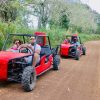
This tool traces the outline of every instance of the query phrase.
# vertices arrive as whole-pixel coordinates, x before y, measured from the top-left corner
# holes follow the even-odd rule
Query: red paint
[[[68,56],[69,50],[70,47],[74,45],[73,44],[67,43],[68,44],[64,43],[62,45],[61,43],[60,51],[60,55],[64,56]]]
[[[79,37],[78,36],[78,34],[76,33],[71,36]]]
[[[46,56],[44,56],[41,58],[40,65],[36,67],[36,71],[37,77],[39,75],[46,70],[50,68],[51,68],[53,58],[51,54],[49,57],[49,58],[48,62],[44,62],[46,61]]]
[[[8,65],[9,60],[16,58],[17,58],[23,57],[28,55],[30,54],[18,53],[10,52],[4,51],[0,51],[0,80],[7,80],[7,77]]]
[[[40,46],[45,46],[46,44],[46,35],[45,37],[46,33],[42,32],[35,32],[35,34],[34,32],[35,36],[41,36],[43,35],[43,43],[39,43]],[[41,38],[42,37],[40,37],[40,38]]]

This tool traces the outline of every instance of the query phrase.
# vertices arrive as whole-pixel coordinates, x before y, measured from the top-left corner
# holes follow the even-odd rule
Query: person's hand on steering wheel
[[[19,48],[19,52],[28,53],[32,54],[34,51],[34,50],[30,44],[22,44]]]

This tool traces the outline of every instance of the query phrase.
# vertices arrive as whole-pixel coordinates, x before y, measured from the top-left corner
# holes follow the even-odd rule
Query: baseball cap
[[[35,39],[35,37],[33,36],[31,37],[29,38],[31,39]]]

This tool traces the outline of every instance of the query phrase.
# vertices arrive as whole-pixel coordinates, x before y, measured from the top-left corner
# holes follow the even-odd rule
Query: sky
[[[99,14],[100,12],[100,0],[80,0],[87,4],[94,10],[96,10]]]

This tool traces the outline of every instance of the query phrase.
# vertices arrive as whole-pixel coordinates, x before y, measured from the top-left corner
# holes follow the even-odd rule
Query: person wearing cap
[[[40,53],[41,49],[40,45],[37,44],[36,41],[35,37],[31,37],[30,40],[30,44],[22,44],[20,47],[20,48],[25,47],[30,49],[32,53],[34,52],[33,65],[34,67],[40,60]],[[29,57],[27,60],[27,62],[31,62],[32,57]]]
[[[72,43],[73,44],[74,44],[78,46],[80,46],[80,44],[78,40],[78,36],[75,34],[76,35],[72,35],[72,41],[71,39]]]

